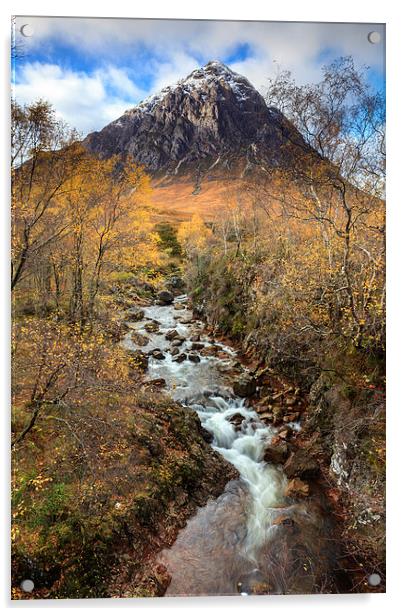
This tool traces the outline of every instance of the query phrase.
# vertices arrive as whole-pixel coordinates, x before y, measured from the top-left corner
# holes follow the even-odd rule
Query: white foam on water
[[[278,515],[275,507],[283,502],[286,478],[281,469],[265,462],[263,458],[265,449],[275,432],[272,428],[263,424],[254,410],[246,406],[244,400],[235,397],[225,384],[223,377],[219,370],[219,365],[227,365],[228,361],[211,356],[201,357],[200,363],[193,363],[187,359],[181,363],[174,361],[174,357],[169,353],[170,344],[164,336],[169,329],[175,329],[188,340],[180,347],[180,352],[188,351],[191,346],[189,339],[193,334],[195,325],[179,323],[177,319],[182,317],[191,318],[191,313],[185,309],[186,296],[181,296],[175,299],[175,303],[183,303],[183,311],[176,310],[171,306],[151,306],[144,309],[146,319],[154,319],[161,325],[158,333],[147,333],[144,327],[146,320],[136,324],[136,329],[151,339],[145,350],[158,347],[165,352],[165,360],[157,360],[151,357],[149,361],[149,374],[151,378],[165,378],[167,389],[173,398],[191,406],[198,414],[203,427],[213,435],[212,447],[239,471],[240,477],[247,485],[250,496],[247,513],[247,535],[243,546],[249,560],[255,560],[258,548],[264,544],[272,530],[271,524],[273,515]],[[231,358],[229,362],[235,358],[236,352],[226,345],[219,345]],[[234,415],[241,415],[244,420],[236,419],[237,427],[230,421]],[[127,337],[125,344],[131,348],[138,348]],[[207,336],[203,336],[203,342],[211,344]],[[205,393],[213,391],[217,394]]]

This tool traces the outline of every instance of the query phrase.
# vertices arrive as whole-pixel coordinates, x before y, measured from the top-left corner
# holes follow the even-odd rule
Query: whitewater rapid
[[[149,338],[149,343],[139,347],[132,342],[131,331],[127,333],[123,344],[128,348],[149,352],[156,348],[163,353],[164,359],[156,359],[150,355],[148,371],[150,379],[164,378],[167,392],[176,400],[196,411],[204,428],[212,434],[212,447],[239,471],[239,479],[228,483],[223,494],[200,509],[179,534],[175,544],[161,553],[161,561],[167,566],[172,578],[167,594],[174,595],[254,593],[257,586],[265,593],[286,593],[291,583],[287,578],[293,574],[293,569],[286,571],[292,564],[289,555],[294,549],[289,542],[290,535],[283,526],[273,523],[280,515],[286,519],[297,516],[305,523],[314,518],[303,505],[296,507],[285,498],[287,480],[281,466],[275,466],[264,461],[264,452],[277,430],[263,423],[245,400],[234,396],[230,374],[238,361],[234,350],[211,339],[204,331],[202,322],[194,320],[186,305],[187,299],[185,295],[175,299],[175,306],[152,305],[144,308],[144,319],[129,324],[134,331]],[[171,352],[171,343],[164,335],[173,328],[184,338],[179,352],[198,353],[199,363],[188,360],[177,362]],[[292,592],[311,592],[312,578],[305,568],[293,584]],[[192,350],[194,338],[206,348],[212,344],[220,348],[220,356],[204,355]],[[159,330],[151,333],[144,327],[151,322],[157,323]],[[302,554],[312,552],[308,545]],[[236,414],[236,422],[230,421]]]

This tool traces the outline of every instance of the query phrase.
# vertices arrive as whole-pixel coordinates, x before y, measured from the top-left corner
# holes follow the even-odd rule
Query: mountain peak
[[[147,98],[99,132],[87,136],[85,146],[105,157],[114,154],[130,154],[151,172],[160,171],[177,173],[179,166],[199,162],[203,159],[226,161],[241,157],[246,158],[248,167],[251,159],[268,164],[275,164],[280,156],[281,147],[289,131],[289,124],[279,111],[268,108],[262,96],[244,76],[238,74],[218,60],[211,60],[202,67],[195,69],[186,77]]]

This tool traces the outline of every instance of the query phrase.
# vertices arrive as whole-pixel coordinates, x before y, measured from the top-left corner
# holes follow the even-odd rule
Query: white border
[[[118,609],[132,609],[137,613],[147,613],[151,610],[163,610],[165,614],[190,612],[195,615],[230,610],[230,614],[244,614],[245,609],[252,610],[254,615],[276,610],[283,616],[290,614],[300,616],[322,613],[324,609],[327,616],[341,612],[378,616],[400,603],[399,588],[401,584],[401,535],[400,526],[401,480],[397,465],[400,459],[400,444],[402,436],[401,373],[401,300],[402,294],[401,285],[402,205],[400,196],[402,176],[401,153],[402,142],[401,125],[402,104],[401,79],[401,11],[396,0],[354,0],[338,0],[334,2],[289,0],[277,3],[258,0],[247,0],[236,5],[228,0],[205,0],[196,3],[174,0],[138,4],[132,1],[115,0],[111,3],[85,2],[81,0],[71,0],[63,4],[48,0],[13,1],[6,0],[2,2],[0,26],[2,31],[2,86],[1,107],[3,124],[1,151],[4,161],[1,167],[2,178],[0,266],[2,289],[1,315],[2,319],[1,336],[4,361],[0,373],[3,398],[3,437],[1,441],[3,466],[6,472],[2,474],[3,482],[1,520],[3,524],[0,577],[2,589],[1,599],[5,608],[14,610],[73,609],[77,613],[93,613],[100,609],[109,614]],[[386,595],[311,596],[134,600],[86,600],[9,602],[9,568],[7,546],[9,506],[8,485],[8,441],[9,417],[7,412],[9,384],[8,350],[9,344],[8,258],[9,244],[9,205],[8,140],[3,137],[9,133],[9,74],[8,59],[10,35],[9,28],[11,14],[163,18],[194,18],[262,20],[361,22],[387,23],[388,167],[387,180],[388,208],[388,425],[388,529],[388,575]]]

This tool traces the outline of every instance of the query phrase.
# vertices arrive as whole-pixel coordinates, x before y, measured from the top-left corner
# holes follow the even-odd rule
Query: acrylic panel
[[[385,592],[385,24],[81,18],[17,16],[12,21],[12,414],[12,598],[23,599],[354,593]]]

